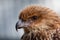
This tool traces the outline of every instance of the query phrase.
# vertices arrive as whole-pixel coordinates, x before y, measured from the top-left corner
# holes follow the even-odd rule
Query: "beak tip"
[[[16,31],[18,31],[18,24],[17,26],[18,22],[17,22],[15,26]]]
[[[17,32],[19,31],[17,30],[16,30]]]

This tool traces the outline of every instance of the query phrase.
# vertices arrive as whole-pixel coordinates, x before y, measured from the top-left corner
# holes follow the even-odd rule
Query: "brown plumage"
[[[34,5],[33,6],[29,6],[22,10],[19,15],[19,20],[16,25],[16,30],[22,28],[23,28],[25,33],[24,34],[21,39],[24,40],[60,40],[60,19],[58,15],[52,10],[48,8],[40,6]]]

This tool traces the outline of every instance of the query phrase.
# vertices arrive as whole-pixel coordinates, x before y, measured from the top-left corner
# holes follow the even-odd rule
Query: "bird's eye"
[[[37,16],[33,16],[32,19],[32,20],[36,20],[38,17]]]

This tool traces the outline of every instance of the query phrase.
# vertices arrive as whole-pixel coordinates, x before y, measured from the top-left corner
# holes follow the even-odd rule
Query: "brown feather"
[[[32,21],[30,25],[29,26],[29,27],[24,28],[25,33],[22,37],[21,39],[24,40],[60,40],[60,19],[58,15],[56,14],[57,13],[52,10],[48,8],[40,6],[32,5],[34,6],[29,6],[23,10],[22,9],[20,16],[19,14],[19,19],[26,20],[23,22],[27,22],[28,20],[28,23],[30,19]],[[32,20],[32,18],[33,16],[37,16],[38,18],[36,20]]]

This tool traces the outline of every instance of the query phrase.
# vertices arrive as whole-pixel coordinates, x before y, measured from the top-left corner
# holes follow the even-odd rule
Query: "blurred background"
[[[15,25],[18,20],[19,11],[23,9],[25,7],[32,4],[37,4],[42,5],[46,7],[50,8],[55,11],[56,11],[58,15],[60,12],[60,0],[0,0],[0,40],[19,40],[23,34],[23,32],[24,34],[23,29],[21,29],[17,32],[16,33],[15,26]]]

